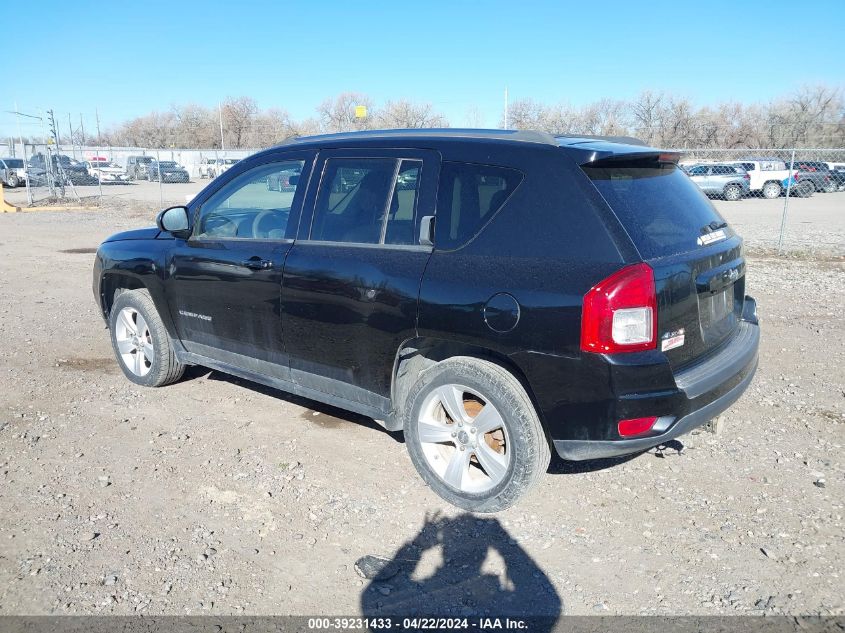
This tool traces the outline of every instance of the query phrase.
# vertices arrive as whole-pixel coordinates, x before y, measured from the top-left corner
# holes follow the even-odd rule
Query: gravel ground
[[[473,516],[447,506],[425,487],[413,469],[400,436],[383,431],[370,420],[196,367],[179,383],[156,391],[132,386],[119,371],[90,291],[91,252],[108,233],[151,223],[151,210],[123,202],[100,211],[0,215],[0,517],[0,614],[256,614],[375,613],[407,610],[424,591],[435,610],[589,614],[845,614],[843,525],[845,414],[845,261],[838,256],[777,258],[751,250],[748,291],[757,298],[763,326],[760,369],[747,394],[726,414],[716,433],[698,432],[667,448],[630,458],[582,464],[554,463],[539,485],[519,506],[493,516]],[[752,234],[764,200],[722,204],[730,221]],[[815,206],[804,209],[805,216],[834,218],[809,230],[838,242],[845,220]],[[365,554],[393,560],[375,582],[361,577],[354,564]],[[796,203],[844,201],[845,194],[827,194]]]

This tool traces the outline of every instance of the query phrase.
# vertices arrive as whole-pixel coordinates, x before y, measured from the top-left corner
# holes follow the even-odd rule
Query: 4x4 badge
[[[714,231],[701,235],[697,240],[698,245],[704,246],[723,240],[727,238],[725,231],[721,229]]]
[[[667,351],[682,346],[685,341],[685,332],[684,327],[675,331],[664,333],[661,338],[661,351]]]

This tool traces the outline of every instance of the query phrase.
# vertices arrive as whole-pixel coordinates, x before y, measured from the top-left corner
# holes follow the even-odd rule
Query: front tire
[[[119,364],[127,378],[135,384],[150,387],[164,386],[180,379],[184,372],[185,366],[177,361],[170,338],[147,290],[123,291],[116,297],[109,316],[109,324],[112,346]]]
[[[769,182],[764,185],[762,189],[762,193],[763,197],[768,199],[772,199],[776,198],[780,196],[782,192],[782,188],[780,184],[775,182]]]
[[[520,382],[505,369],[490,362],[468,357],[456,357],[436,364],[422,373],[408,395],[405,405],[405,438],[412,462],[427,485],[444,500],[465,510],[480,512],[496,512],[512,506],[532,487],[546,470],[550,460],[550,449],[533,403]]]
[[[737,201],[741,199],[742,195],[742,190],[740,186],[736,185],[727,185],[724,190],[724,196],[726,200],[731,201]]]
[[[15,174],[11,174],[8,178],[8,186],[11,188],[15,188],[19,186],[20,182],[18,176]]]

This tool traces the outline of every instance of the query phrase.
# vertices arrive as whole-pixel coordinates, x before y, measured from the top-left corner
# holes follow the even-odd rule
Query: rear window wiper
[[[706,234],[727,227],[728,223],[725,221],[720,222],[715,220],[700,228],[701,234]]]

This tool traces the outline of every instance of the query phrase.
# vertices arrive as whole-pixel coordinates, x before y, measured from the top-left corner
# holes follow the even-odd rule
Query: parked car
[[[710,196],[718,196],[730,201],[737,201],[748,195],[750,191],[749,185],[750,176],[741,166],[729,164],[713,164],[709,165],[699,165],[689,168],[687,173],[692,181],[706,194]]]
[[[669,441],[719,415],[744,393],[757,368],[759,333],[755,300],[746,295],[746,264],[742,240],[676,164],[678,155],[606,137],[558,137],[527,131],[405,130],[364,132],[296,139],[245,159],[186,204],[160,212],[156,227],[114,234],[99,247],[93,267],[93,295],[108,325],[117,362],[132,383],[153,387],[178,381],[187,365],[201,365],[369,416],[404,436],[411,460],[425,482],[444,499],[467,510],[491,512],[513,505],[546,471],[552,448],[564,459],[581,460],[635,453]],[[293,196],[265,190],[269,174],[300,170]],[[413,190],[395,187],[406,171],[420,174]],[[335,185],[352,173],[363,174],[351,191]]]
[[[211,174],[214,170],[217,160],[216,158],[205,158],[205,157],[201,159],[198,170],[200,179],[213,178]]]
[[[781,160],[777,158],[750,158],[737,161],[726,161],[726,164],[740,165],[750,176],[749,187],[751,193],[768,199],[776,198],[783,194],[782,182],[790,176],[788,166]]]
[[[84,164],[74,158],[64,155],[51,154],[52,174],[58,183],[63,175],[65,184],[83,185],[90,183],[90,177]],[[46,184],[47,160],[44,154],[38,153],[29,158],[28,165],[29,176],[32,180],[32,184]]]
[[[140,155],[138,156],[128,156],[126,164],[126,173],[129,177],[130,180],[142,180],[149,179],[149,175],[148,171],[150,163],[154,162],[155,158],[151,156],[146,156]]]
[[[221,174],[237,163],[239,159],[233,158],[202,158],[199,167],[199,174],[200,178],[207,178],[212,179]]]
[[[293,169],[286,170],[272,173],[267,177],[267,189],[278,191],[291,191],[295,190],[300,174],[299,170]]]
[[[101,157],[97,157],[97,159],[93,159],[85,163],[89,174],[91,178],[103,184],[124,184],[129,182],[129,178],[124,169],[115,163]]]
[[[19,158],[0,158],[0,179],[4,186],[11,188],[17,187],[26,183],[26,166],[23,159]]]
[[[799,172],[795,172],[793,177],[784,179],[781,183],[782,190],[793,197],[804,198],[812,196],[815,191],[813,184],[807,180],[799,181]]]
[[[805,182],[811,184],[814,191],[829,193],[835,192],[838,187],[837,180],[831,174],[826,162],[816,161],[795,160],[792,168],[798,172],[794,176],[798,182]]]
[[[845,167],[840,168],[835,168],[830,171],[830,175],[836,184],[837,188],[837,191],[841,191],[845,190]]]
[[[171,182],[182,182],[186,183],[190,181],[189,173],[185,168],[173,161],[153,161],[147,165],[148,179],[152,181]]]

